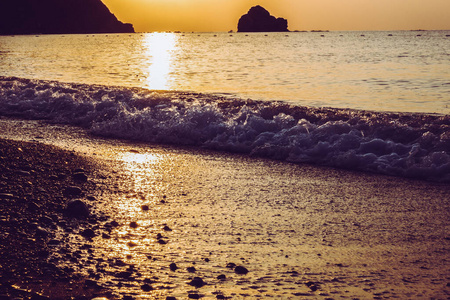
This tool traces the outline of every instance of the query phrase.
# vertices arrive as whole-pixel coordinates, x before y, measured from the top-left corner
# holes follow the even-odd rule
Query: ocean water
[[[389,111],[443,113],[450,113],[450,31],[396,31],[392,32],[321,32],[263,33],[163,33],[104,35],[62,35],[0,37],[0,75],[81,83],[111,85],[154,89],[226,94],[246,99],[261,100],[283,100],[295,105]]]
[[[450,47],[449,31],[403,32],[328,32],[248,34],[202,33],[163,33],[143,34],[0,37],[0,116],[45,120],[49,122],[83,127],[95,135],[143,142],[193,146],[297,163],[308,163],[392,175],[439,181],[450,181]]]

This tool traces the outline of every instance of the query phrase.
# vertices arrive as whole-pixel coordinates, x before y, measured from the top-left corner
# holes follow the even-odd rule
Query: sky
[[[253,6],[260,5],[267,9],[273,16],[287,18],[289,30],[409,30],[421,29],[428,30],[450,29],[450,0],[102,0],[120,21],[133,24],[136,32],[171,31],[184,31],[215,32],[232,30],[236,31],[239,18]]]

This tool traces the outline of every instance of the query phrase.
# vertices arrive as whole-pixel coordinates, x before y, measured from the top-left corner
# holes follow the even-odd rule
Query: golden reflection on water
[[[148,68],[147,78],[145,79],[145,83],[149,89],[160,90],[167,90],[171,88],[170,83],[170,75],[172,67],[173,56],[177,46],[177,42],[178,38],[176,34],[170,33],[151,33],[153,34],[146,35],[143,43],[147,57],[150,61]]]

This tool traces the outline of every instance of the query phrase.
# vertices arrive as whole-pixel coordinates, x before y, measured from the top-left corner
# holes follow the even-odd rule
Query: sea
[[[196,147],[295,163],[303,163],[450,183],[450,31],[324,31],[320,32],[252,33],[168,33],[0,36],[0,117],[31,119],[84,128],[96,136],[155,144]]]

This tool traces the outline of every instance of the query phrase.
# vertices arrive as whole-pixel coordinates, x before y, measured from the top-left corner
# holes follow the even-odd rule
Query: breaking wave
[[[207,94],[151,91],[143,89],[65,83],[9,77],[0,77],[0,115],[30,119],[37,119],[86,128],[95,135],[155,143],[198,146],[210,149],[240,153],[297,163],[309,163],[384,174],[446,182],[450,182],[450,115],[440,115],[374,112],[343,109],[302,107],[275,101],[259,101],[228,98]]]

